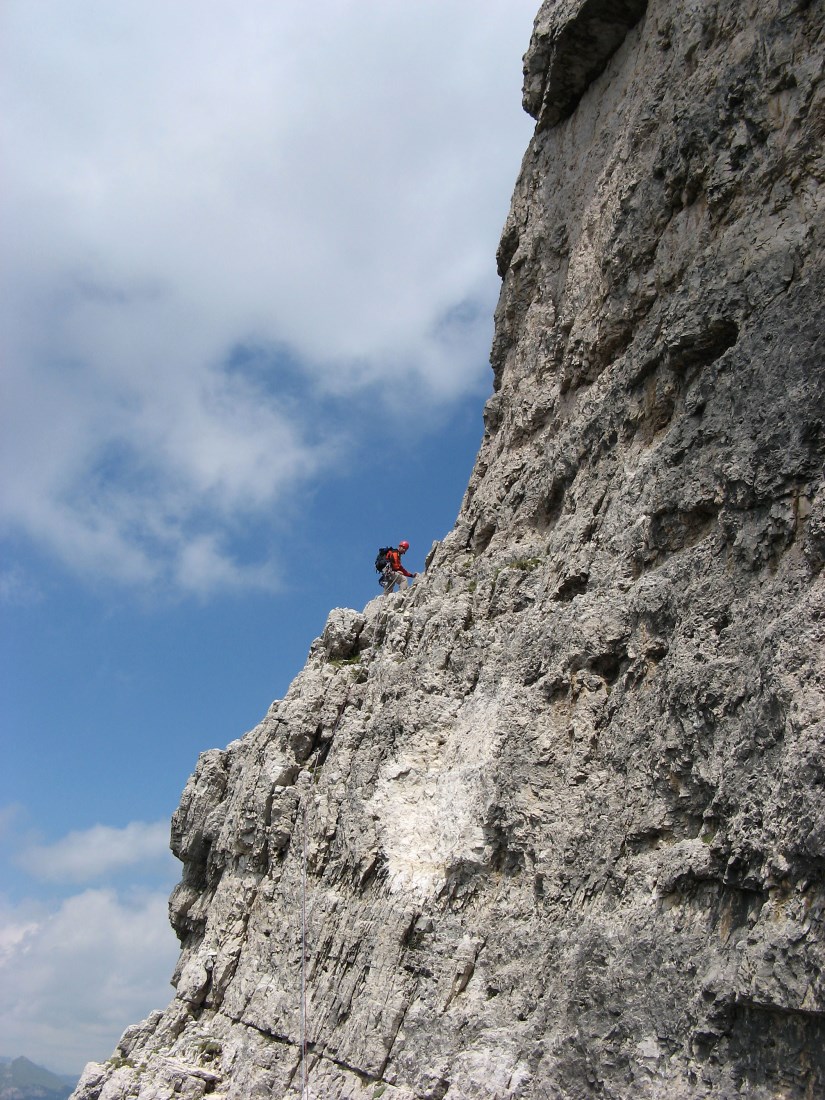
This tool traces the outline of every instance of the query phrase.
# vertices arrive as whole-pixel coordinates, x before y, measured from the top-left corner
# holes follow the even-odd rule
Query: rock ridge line
[[[524,106],[536,119],[497,252],[502,289],[496,312],[483,440],[455,526],[432,550],[413,589],[357,609],[334,608],[289,691],[245,737],[201,755],[172,821],[172,848],[184,866],[169,909],[181,946],[172,1004],[126,1031],[111,1061],[87,1066],[74,1100],[286,1100],[305,1095],[330,1100],[734,1100],[811,1100],[825,1094],[825,387],[823,383],[824,0],[551,0],[540,7],[525,62]]]

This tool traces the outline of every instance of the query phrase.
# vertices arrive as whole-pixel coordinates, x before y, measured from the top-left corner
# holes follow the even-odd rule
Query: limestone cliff
[[[244,739],[202,755],[173,821],[173,846],[185,867],[170,908],[182,945],[173,1004],[127,1031],[111,1064],[88,1067],[75,1095],[81,1100],[299,1097],[344,1098],[397,1100],[586,1098],[815,1097],[825,1096],[825,583],[823,304],[823,0],[556,0],[541,7],[525,63],[525,106],[537,119],[498,252],[502,284],[493,349],[494,392],[485,409],[485,436],[455,529],[434,549],[414,590],[358,611],[335,610],[290,691]]]

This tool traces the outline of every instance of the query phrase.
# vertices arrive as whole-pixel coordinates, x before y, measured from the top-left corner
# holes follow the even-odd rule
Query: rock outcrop
[[[543,4],[525,62],[525,105],[538,119],[497,254],[503,282],[493,347],[494,392],[485,409],[485,436],[455,529],[434,548],[414,589],[355,611],[336,609],[288,693],[245,738],[201,757],[173,821],[173,847],[185,870],[169,906],[182,946],[173,1004],[125,1033],[113,1062],[87,1067],[77,1100],[299,1097],[405,1100],[754,1097],[812,1098],[825,1095],[825,530],[823,336],[823,2],[816,0],[561,0]]]

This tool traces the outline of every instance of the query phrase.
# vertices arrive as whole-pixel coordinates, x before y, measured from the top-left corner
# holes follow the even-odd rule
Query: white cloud
[[[71,832],[54,843],[46,845],[30,844],[16,860],[30,876],[47,881],[82,883],[94,881],[122,870],[140,865],[151,865],[173,867],[174,861],[169,850],[169,826],[167,822],[146,823],[133,822],[121,828],[100,825],[84,830]]]
[[[0,899],[0,1034],[6,1051],[23,1055],[63,1072],[78,1072],[87,1060],[102,1060],[110,1055],[125,1028],[171,1000],[170,980],[178,948],[168,921],[166,894],[154,893],[121,898],[109,888],[75,894],[50,910],[30,902],[12,905]]]
[[[6,153],[4,209],[15,211],[2,228],[5,385],[0,520],[45,546],[74,568],[145,585],[163,580],[197,591],[241,584],[272,587],[276,569],[270,561],[240,562],[232,536],[346,456],[347,435],[321,419],[319,397],[334,394],[339,402],[370,385],[391,404],[400,383],[409,402],[445,402],[486,384],[490,321],[497,288],[493,255],[529,127],[519,108],[520,56],[527,45],[536,0],[421,0],[418,4],[333,0],[316,4],[182,0],[175,4],[8,0],[3,9],[0,132]],[[239,345],[259,350],[254,370],[237,369],[230,358]]]
[[[18,918],[0,922],[0,966],[14,957],[26,940],[37,932],[40,924],[31,920],[22,920]]]

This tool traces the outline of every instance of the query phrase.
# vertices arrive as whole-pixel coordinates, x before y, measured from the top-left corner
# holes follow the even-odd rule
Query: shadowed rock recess
[[[185,867],[169,908],[182,945],[172,1005],[127,1031],[110,1063],[89,1066],[74,1096],[81,1100],[299,1097],[306,1073],[309,1097],[373,1100],[752,1097],[813,1098],[825,1096],[825,585],[823,334],[823,1],[790,0],[559,0],[541,7],[525,63],[525,106],[537,119],[497,254],[503,282],[492,353],[495,392],[485,407],[485,436],[458,519],[412,590],[359,611],[335,609],[289,692],[244,739],[202,755],[173,820],[172,845]],[[306,939],[305,994],[302,999],[302,929]]]

